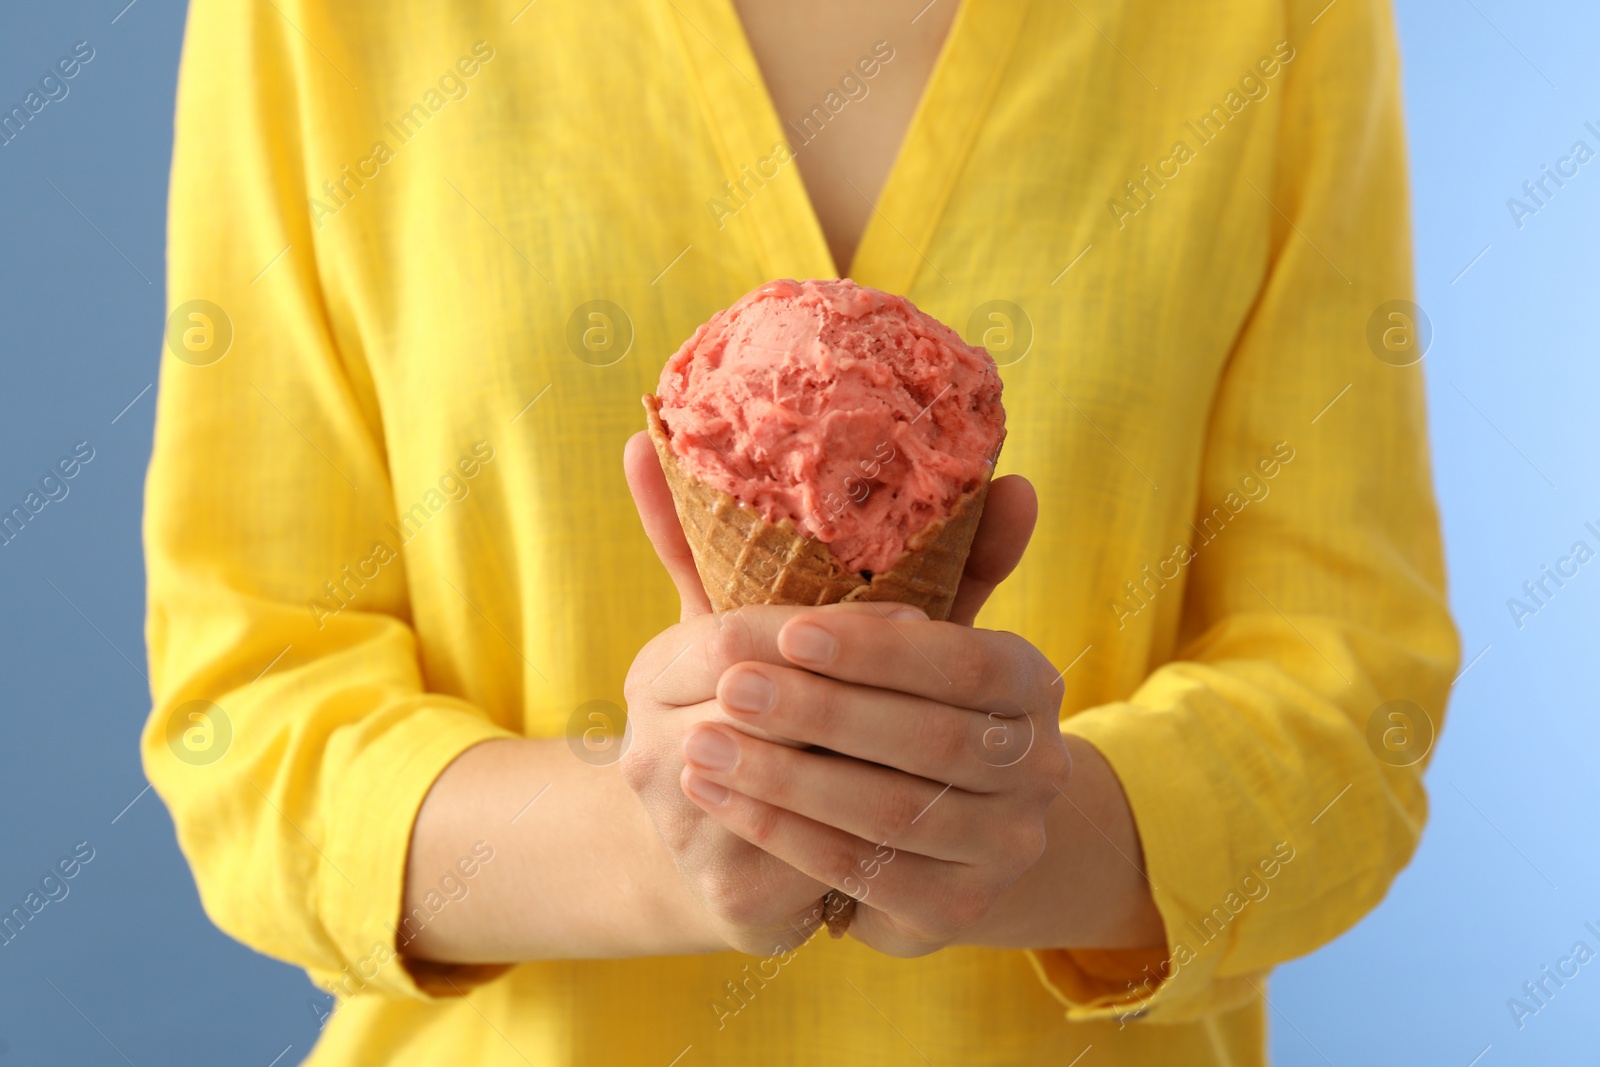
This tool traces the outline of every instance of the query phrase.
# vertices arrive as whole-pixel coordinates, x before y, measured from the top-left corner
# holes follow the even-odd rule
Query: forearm
[[[708,916],[690,894],[649,817],[614,765],[593,766],[574,758],[563,740],[494,740],[469,749],[446,769],[427,796],[414,825],[406,882],[405,915],[411,915],[481,840],[495,852],[466,883],[467,892],[419,925],[401,923],[398,940],[403,954],[418,959],[454,963],[512,962],[538,959],[609,958],[710,952],[725,949]]]
[[[1047,845],[1043,857],[1001,896],[986,919],[961,940],[967,943],[1006,948],[1155,948],[1165,945],[1163,925],[1146,880],[1136,824],[1112,767],[1098,751],[1085,740],[1069,735],[1065,739],[1073,760],[1073,771],[1047,815]]]

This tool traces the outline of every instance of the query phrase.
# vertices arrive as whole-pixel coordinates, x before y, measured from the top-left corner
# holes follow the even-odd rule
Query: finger
[[[694,615],[655,638],[635,662],[632,684],[644,683],[657,701],[676,706],[693,705],[713,698],[720,675],[739,662],[752,661],[780,664],[787,662],[777,646],[777,634],[788,620],[803,613],[822,619],[845,613],[925,621],[928,616],[916,607],[894,603],[851,602],[818,608],[752,604],[728,612]]]
[[[625,475],[644,529],[660,560],[673,580],[680,597],[680,619],[711,613],[712,609],[696,567],[655,449],[647,433],[641,430],[628,440],[624,453]]]
[[[680,779],[686,795],[725,829],[816,880],[879,908],[915,916],[927,910],[922,901],[935,901],[956,881],[952,876],[961,866],[880,845],[713,783],[688,766]]]
[[[1008,475],[991,482],[983,511],[952,609],[949,621],[970,626],[981,608],[998,585],[1009,576],[1021,559],[1028,544],[1037,518],[1037,496],[1029,481],[1020,475]]]
[[[978,793],[995,791],[1014,775],[1004,773],[1024,757],[1033,744],[1032,722],[1027,717],[980,713],[891,690],[850,684],[790,666],[745,661],[724,672],[718,683],[717,700],[732,722],[761,736],[778,736]]]
[[[979,799],[949,785],[847,757],[773,744],[720,725],[707,723],[696,726],[684,738],[682,755],[700,777],[743,795],[871,842],[949,862],[978,863],[989,857],[994,834],[980,823]]]
[[[1036,649],[1014,634],[955,625],[947,622],[897,621],[860,614],[832,615],[808,612],[786,621],[778,632],[777,647],[791,663],[838,680],[904,692],[951,705],[1010,715],[1021,715],[1060,707],[1059,675]]]

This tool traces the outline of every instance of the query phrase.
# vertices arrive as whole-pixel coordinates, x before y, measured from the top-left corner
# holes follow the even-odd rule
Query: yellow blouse
[[[901,293],[991,351],[1003,368],[1009,434],[1000,469],[1033,479],[1042,513],[1028,556],[979,621],[1025,635],[1067,673],[1063,726],[1098,745],[1126,786],[1170,943],[1163,954],[953,949],[907,962],[822,937],[784,961],[734,956],[533,963],[424,990],[393,957],[410,825],[431,781],[467,746],[500,735],[560,736],[587,702],[621,704],[624,673],[639,646],[677,618],[675,596],[634,516],[619,458],[666,356],[708,315],[766,279],[837,274],[790,151],[871,93],[865,63],[805,117],[776,115],[730,0],[379,2],[193,0],[183,61],[171,196],[169,328],[146,518],[153,709],[142,745],[147,774],[170,808],[208,913],[229,934],[346,992],[310,1061],[315,1064],[1066,1064],[1198,1066],[1263,1064],[1268,970],[1331,940],[1373,908],[1414,849],[1426,815],[1421,770],[1457,665],[1425,446],[1422,382],[1401,301],[1412,291],[1395,33],[1385,1],[964,0],[850,271],[858,282]],[[888,42],[863,44],[863,59],[893,63]]]

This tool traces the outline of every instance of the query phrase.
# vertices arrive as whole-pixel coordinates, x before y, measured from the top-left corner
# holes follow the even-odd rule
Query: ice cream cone
[[[788,519],[769,524],[756,509],[741,505],[729,495],[692,477],[672,452],[655,395],[644,396],[650,437],[656,449],[699,574],[714,610],[724,611],[751,604],[822,605],[848,601],[894,601],[918,606],[932,619],[943,620],[949,616],[986,498],[988,479],[959,497],[946,518],[933,522],[908,540],[903,556],[887,571],[866,576],[844,570],[825,542],[799,532]]]
[[[992,358],[904,298],[843,279],[777,279],[753,290],[700,326],[663,367],[657,394],[644,397],[649,431],[709,603],[720,612],[750,605],[820,606],[849,601],[894,601],[914,605],[936,620],[947,620],[955,602],[1005,431],[1000,378]],[[834,938],[844,936],[857,901],[836,887],[821,902],[822,917]]]

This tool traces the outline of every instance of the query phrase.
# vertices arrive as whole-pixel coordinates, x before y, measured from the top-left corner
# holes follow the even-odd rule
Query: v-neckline
[[[924,257],[1001,78],[1025,13],[1028,0],[962,0],[931,70],[847,270],[856,282],[899,293],[908,292],[923,270],[931,270],[940,285],[949,280]],[[826,278],[843,276],[829,249],[818,212],[792,155],[793,148],[732,0],[668,0],[664,17],[675,24],[727,182],[761,183],[723,226],[749,225],[764,277]],[[789,147],[790,157],[770,180],[758,172],[758,164],[770,160],[779,143]]]

